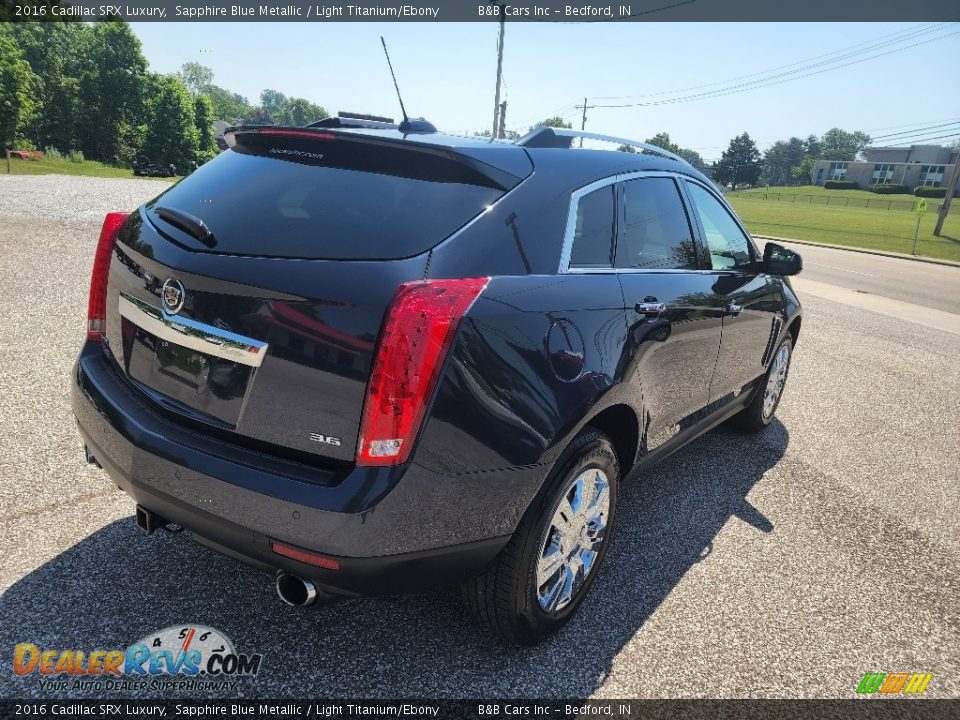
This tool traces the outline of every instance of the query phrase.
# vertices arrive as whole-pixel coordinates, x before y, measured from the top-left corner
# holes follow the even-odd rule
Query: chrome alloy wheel
[[[773,361],[768,378],[763,401],[763,415],[765,419],[770,417],[776,409],[778,401],[783,391],[789,367],[790,357],[790,346],[785,343],[779,350]]]
[[[583,471],[571,482],[562,496],[540,546],[536,570],[537,596],[541,608],[548,613],[554,613],[564,608],[574,599],[593,569],[602,544],[608,521],[610,508],[609,479],[601,469],[592,468]]]

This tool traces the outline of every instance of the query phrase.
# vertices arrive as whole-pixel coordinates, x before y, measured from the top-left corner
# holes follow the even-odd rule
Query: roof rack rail
[[[660,147],[651,144],[630,139],[565,128],[541,127],[532,130],[525,136],[517,140],[515,144],[526,147],[561,148],[571,148],[573,138],[581,138],[623,144],[637,147],[649,152],[689,165],[689,163],[681,157]]]

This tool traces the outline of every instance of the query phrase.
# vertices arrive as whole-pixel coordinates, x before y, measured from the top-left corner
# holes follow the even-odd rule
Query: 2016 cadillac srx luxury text
[[[800,256],[771,242],[762,254],[712,183],[680,158],[651,145],[544,127],[513,143],[444,135],[423,121],[392,125],[335,118],[307,128],[243,126],[226,132],[228,150],[132,214],[108,214],[97,246],[90,291],[87,338],[75,367],[72,402],[88,457],[133,498],[141,531],[183,527],[205,545],[271,573],[281,599],[296,606],[336,596],[412,592],[458,584],[476,620],[507,639],[527,644],[543,639],[570,619],[598,574],[614,529],[619,483],[727,419],[749,432],[770,424],[782,395],[801,324],[799,302],[786,277],[801,271]],[[571,147],[579,137],[641,146],[639,154]]]

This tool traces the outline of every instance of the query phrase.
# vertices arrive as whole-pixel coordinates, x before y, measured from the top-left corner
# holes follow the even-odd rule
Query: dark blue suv
[[[73,405],[89,461],[98,463],[135,501],[140,530],[187,528],[199,542],[273,574],[280,597],[296,606],[335,596],[416,591],[459,584],[472,614],[505,638],[533,644],[567,622],[591,586],[611,539],[620,482],[728,418],[750,432],[760,430],[774,418],[800,328],[800,305],[785,276],[800,272],[800,257],[771,243],[762,255],[713,184],[678,156],[642,143],[543,127],[513,144],[407,128],[333,120],[309,128],[241,127],[225,133],[229,150],[130,215],[108,215],[97,248],[91,286],[87,340],[74,370]],[[571,148],[574,135],[642,147],[635,153]]]

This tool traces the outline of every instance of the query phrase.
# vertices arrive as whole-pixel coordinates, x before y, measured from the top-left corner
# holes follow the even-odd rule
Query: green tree
[[[6,147],[13,147],[22,136],[22,130],[31,123],[37,107],[33,97],[38,81],[14,40],[4,34],[0,34],[0,142]]]
[[[5,25],[37,77],[35,100],[38,108],[29,133],[36,144],[43,147],[51,145],[65,151],[79,146],[78,127],[81,105],[78,77],[87,61],[93,31],[87,24],[78,22],[37,23],[29,22]]]
[[[213,115],[215,119],[222,119],[232,124],[236,121],[241,121],[248,117],[252,110],[247,98],[215,85],[211,85],[206,90],[205,95],[211,102],[213,109]]]
[[[572,127],[571,123],[567,122],[560,116],[554,116],[543,120],[530,127],[530,132],[541,127],[551,127],[565,129],[571,129]]]
[[[179,78],[173,75],[155,77],[155,92],[149,100],[150,120],[145,142],[145,154],[152,160],[159,163],[175,165],[180,173],[186,173],[191,162],[196,159],[200,141],[195,121],[194,99]]]
[[[287,97],[281,92],[271,89],[266,89],[261,92],[260,101],[260,106],[266,113],[270,115],[274,122],[282,122],[283,113],[288,101]]]
[[[617,151],[627,153],[636,154],[637,150],[631,145],[627,144],[622,144],[617,147]]]
[[[705,173],[708,169],[707,165],[700,154],[693,150],[685,148],[679,148],[677,154],[699,171]]]
[[[121,140],[125,132],[139,124],[143,117],[146,85],[146,61],[142,54],[141,43],[126,23],[119,22],[95,23],[92,27],[89,47],[79,81],[79,92],[82,99],[78,132],[81,148],[88,157],[105,160],[129,155],[130,149],[123,146]]]
[[[807,153],[806,144],[801,138],[793,137],[786,141],[777,141],[763,154],[763,163],[761,175],[761,182],[772,185],[791,185],[796,183],[796,179],[793,173],[794,169],[802,162]]]
[[[274,116],[276,121],[286,125],[303,126],[330,117],[325,109],[302,98],[288,98],[278,114]]]
[[[792,173],[793,178],[800,184],[811,184],[813,181],[813,175],[817,160],[813,155],[806,155],[803,159],[797,166],[793,168]]]
[[[203,162],[213,157],[218,153],[214,134],[213,121],[214,123],[212,104],[206,96],[200,95],[194,98],[194,122],[197,132],[197,144],[198,160]]]
[[[679,154],[681,148],[672,142],[668,133],[664,132],[660,132],[645,141],[647,143],[661,148],[675,154]]]
[[[214,74],[212,69],[199,63],[193,62],[189,62],[182,65],[180,71],[176,74],[180,80],[193,95],[206,94],[213,83]]]
[[[820,141],[820,149],[819,158],[836,161],[852,161],[857,159],[871,142],[871,136],[861,131],[848,132],[838,128],[833,128],[823,135]]]
[[[748,133],[744,133],[732,139],[727,150],[723,152],[720,159],[713,167],[713,177],[718,183],[730,185],[732,189],[736,190],[738,186],[750,186],[756,184],[761,172],[761,156],[756,144],[750,137]]]

